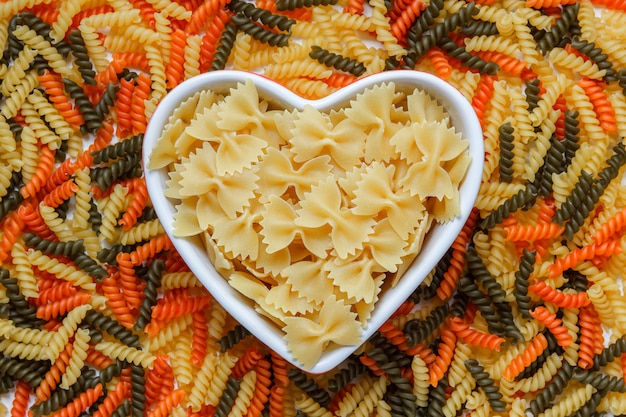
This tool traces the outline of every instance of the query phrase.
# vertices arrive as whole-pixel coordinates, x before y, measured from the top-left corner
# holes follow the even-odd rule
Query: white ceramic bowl
[[[452,124],[465,140],[469,140],[469,150],[472,160],[467,174],[460,188],[461,215],[452,221],[442,225],[434,223],[425,240],[421,251],[394,288],[387,289],[381,294],[371,318],[362,333],[362,341],[367,340],[393,313],[418,286],[446,252],[463,226],[473,207],[481,181],[484,157],[483,138],[481,127],[472,107],[462,94],[446,82],[430,74],[403,70],[385,72],[365,77],[325,98],[317,100],[306,100],[267,78],[256,74],[239,71],[224,70],[202,74],[183,82],[169,93],[159,104],[150,120],[144,140],[143,155],[145,167],[158,138],[173,110],[183,101],[198,91],[208,89],[218,92],[225,92],[248,79],[252,79],[259,92],[260,97],[271,98],[273,102],[286,108],[302,109],[308,103],[323,112],[346,105],[360,92],[377,84],[393,82],[397,90],[411,92],[417,87],[435,97],[449,114]],[[284,334],[278,326],[255,312],[251,301],[232,288],[212,265],[199,238],[178,238],[173,235],[174,203],[164,196],[168,174],[165,168],[157,170],[146,169],[145,176],[150,198],[166,232],[189,267],[215,298],[234,318],[264,343],[296,366],[302,367],[290,354],[283,338]],[[316,373],[326,372],[339,364],[360,346],[331,347],[323,353],[319,361],[306,371]]]

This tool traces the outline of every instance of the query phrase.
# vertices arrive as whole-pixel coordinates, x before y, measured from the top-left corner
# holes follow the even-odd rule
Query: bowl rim
[[[468,151],[472,160],[460,188],[460,215],[443,225],[434,224],[427,236],[419,253],[395,287],[387,289],[376,305],[368,322],[362,330],[362,342],[366,341],[397,309],[425,278],[452,244],[473,209],[482,179],[484,159],[483,131],[477,117],[469,101],[452,85],[430,73],[411,70],[392,70],[366,76],[324,98],[313,100],[302,98],[276,82],[260,74],[236,70],[221,70],[201,74],[184,81],[168,93],[157,106],[149,121],[144,138],[142,154],[145,180],[151,201],[165,231],[181,256],[199,280],[230,315],[252,333],[263,343],[294,365],[310,373],[322,373],[333,369],[358,349],[358,345],[340,346],[324,351],[315,365],[307,368],[292,357],[279,327],[253,310],[236,308],[239,302],[252,306],[250,301],[235,290],[210,262],[205,262],[206,252],[199,238],[180,238],[173,235],[173,224],[174,203],[164,196],[167,167],[159,169],[148,169],[148,161],[156,143],[175,108],[182,102],[200,90],[224,91],[249,79],[253,81],[259,92],[260,97],[268,97],[290,108],[302,109],[308,103],[323,112],[348,101],[364,90],[378,84],[393,82],[397,89],[418,88],[430,94],[447,110],[452,124],[469,144]],[[437,248],[437,255],[422,259],[425,249]],[[433,239],[433,227],[445,230]]]

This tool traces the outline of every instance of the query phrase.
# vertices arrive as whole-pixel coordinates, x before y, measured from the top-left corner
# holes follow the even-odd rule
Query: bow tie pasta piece
[[[180,120],[187,124],[188,124],[204,109],[212,107],[215,104],[221,102],[224,98],[224,96],[211,90],[201,90],[190,97],[179,105],[168,119],[168,123],[172,123],[176,120]]]
[[[404,96],[396,92],[394,83],[387,83],[372,87],[357,96],[345,111],[346,117],[367,134],[364,159],[368,163],[374,160],[379,160],[387,162],[395,156],[395,151],[389,142],[389,138],[403,125],[393,120],[393,115],[397,112],[395,104]]]
[[[269,291],[266,285],[250,273],[239,271],[231,273],[228,279],[229,279],[229,283],[241,293],[252,300],[257,301],[260,299],[265,299]]]
[[[165,126],[161,135],[147,165],[147,169],[159,169],[167,166],[172,163],[176,162],[176,157],[177,153],[175,145],[176,140],[182,135],[185,129],[186,125],[183,120],[177,119],[172,123]]]
[[[249,205],[249,201],[254,197],[254,191],[257,187],[256,182],[260,179],[256,174],[257,166],[252,169],[245,169],[240,173],[219,175],[217,167],[217,153],[207,141],[195,153],[190,155],[189,159],[180,170],[180,195],[185,197],[194,196],[209,195],[215,198],[226,215],[232,219],[245,207]]]
[[[399,185],[413,195],[418,195],[423,198],[435,197],[440,200],[445,197],[451,198],[456,187],[445,168],[445,163],[452,160],[467,150],[468,142],[461,139],[461,135],[440,122],[413,124],[404,128],[401,132],[406,130],[410,134],[396,134],[391,142],[397,147],[407,151],[400,154],[405,155],[412,155],[419,154],[423,155],[420,160],[414,162],[407,171],[405,176],[399,180]]]
[[[222,131],[217,125],[218,117],[218,104],[216,103],[215,105],[207,107],[198,112],[195,118],[188,123],[186,129],[185,128],[187,134],[199,140],[206,141],[211,141],[216,136],[220,135]]]
[[[285,109],[286,110],[277,110],[272,113],[272,118],[274,122],[275,128],[277,133],[280,138],[280,143],[285,144],[290,140],[292,136],[291,132],[295,125],[294,123],[300,110],[293,109],[289,110]]]
[[[228,219],[218,201],[214,198],[213,194],[206,194],[196,197],[195,206],[197,213],[197,220],[200,227],[204,230],[212,230],[215,223],[219,221],[227,221]],[[186,198],[183,203],[191,204],[194,202],[190,198]]]
[[[231,253],[233,257],[247,258],[253,260],[257,259],[259,248],[259,239],[254,226],[258,220],[259,214],[251,212],[250,208],[245,208],[235,219],[224,219],[217,221],[213,225],[213,236],[218,246],[223,247],[225,252]]]
[[[232,272],[228,277],[228,281],[230,285],[243,295],[254,302],[255,310],[264,316],[268,318],[280,326],[284,326],[284,320],[287,316],[280,309],[276,308],[265,301],[269,291],[265,283],[261,281],[249,273],[241,271]]]
[[[284,321],[286,325],[283,329],[286,334],[286,340],[294,357],[306,366],[310,366],[316,363],[322,353],[331,342],[340,345],[357,344],[361,342],[360,338],[361,330],[356,313],[352,312],[350,306],[345,304],[333,295],[327,299],[317,314],[301,317],[285,317]]]
[[[418,146],[425,156],[427,158],[444,162],[450,161],[457,157],[467,150],[469,145],[467,140],[461,140],[461,133],[455,132],[454,128],[448,127],[444,122],[434,122],[426,124],[413,124],[414,133]]]
[[[224,98],[220,95],[214,93],[208,94],[193,95],[198,97],[195,107],[195,113],[192,118],[192,114],[179,114],[180,118],[174,119],[170,118],[170,123],[186,127],[176,138],[174,144],[177,153],[183,155],[188,155],[201,145],[203,140],[207,140],[201,135],[190,134],[189,129],[196,123],[198,118],[205,120],[210,119],[212,112],[216,112],[217,104]],[[192,103],[185,102],[190,109]],[[211,132],[219,132],[215,128]]]
[[[288,150],[280,151],[275,148],[269,148],[259,165],[259,170],[258,175],[264,180],[259,183],[259,187],[257,191],[259,195],[259,200],[265,204],[272,195],[281,196],[287,191],[289,187],[293,187],[297,199],[303,199],[305,193],[310,191],[311,187],[326,178],[331,174],[332,167],[330,163],[331,159],[328,155],[322,155],[312,158],[301,164],[296,163],[289,158],[293,156]]]
[[[341,291],[346,294],[349,299],[356,301],[363,301],[367,303],[372,303],[376,297],[377,287],[373,277],[375,276],[374,272],[379,268],[378,262],[364,252],[357,258],[351,258],[347,260],[337,259],[326,262],[324,268],[328,271],[328,276],[339,289]]]
[[[409,235],[408,246],[405,250],[406,254],[402,259],[402,261],[398,266],[398,268],[392,279],[391,284],[392,287],[396,285],[398,281],[406,271],[420,251],[426,235],[430,229],[434,220],[434,216],[431,215],[429,211],[426,211],[425,217],[416,231]]]
[[[408,95],[406,100],[408,113],[412,123],[435,122],[442,122],[447,126],[449,126],[449,116],[443,107],[431,96],[424,91],[416,88],[412,93]]]
[[[300,259],[297,249],[295,251],[296,244],[291,245],[282,249],[272,252],[268,251],[268,245],[262,241],[263,236],[258,234],[258,253],[256,259],[244,259],[241,261],[248,271],[254,274],[258,277],[262,277],[272,285],[276,282],[276,278],[284,268],[286,268],[292,263],[294,259]],[[294,257],[292,252],[296,252]]]
[[[400,155],[400,158],[408,163],[416,163],[422,160],[425,156],[418,146],[414,130],[411,125],[410,125],[398,130],[390,139],[390,143],[394,148],[397,154]]]
[[[306,299],[293,290],[292,286],[284,280],[271,288],[270,288],[265,298],[266,303],[282,311],[287,315],[301,315],[313,313],[317,309],[317,305],[309,303]]]
[[[186,136],[183,132],[190,122],[202,109],[211,107],[214,103],[223,98],[210,90],[203,90],[194,94],[179,105],[168,119],[168,121],[154,149],[148,162],[147,168],[152,169],[157,169],[162,168],[176,161],[176,155],[187,155],[192,149],[182,145],[188,143],[188,139],[181,141],[181,136]]]
[[[276,120],[274,117],[274,111],[269,111],[269,104],[266,100],[261,101],[253,81],[248,79],[245,83],[239,83],[236,88],[232,88],[227,96],[218,105],[217,114],[218,116],[217,127],[225,131],[244,133],[248,133],[257,137],[264,138],[270,146],[277,147],[281,145],[282,141],[276,127]]]
[[[187,133],[186,127],[178,136],[174,144],[176,153],[187,155],[193,152],[198,148],[202,146],[202,141],[192,136]],[[180,125],[183,126],[188,126],[186,125]]]
[[[194,236],[203,232],[207,228],[201,226],[197,214],[199,197],[194,196],[185,199],[185,200],[175,206],[174,220],[173,221],[175,231],[177,236],[181,237],[188,236]]]
[[[373,231],[374,219],[370,217],[356,215],[350,210],[342,206],[342,197],[340,188],[335,179],[332,177],[311,188],[311,190],[300,203],[301,208],[296,211],[298,216],[293,222],[298,226],[312,228],[330,225],[333,247],[339,258],[345,258],[350,254],[354,254],[356,249],[362,249],[363,245],[368,239],[368,235]]]
[[[350,171],[345,173],[345,175],[337,180],[343,193],[348,200],[353,200],[356,196],[354,193],[362,176],[366,171],[369,165],[364,163],[359,166],[354,168]]]
[[[379,221],[374,228],[374,232],[370,237],[369,241],[364,248],[370,251],[375,261],[379,264],[383,271],[396,272],[399,266],[403,261],[403,257],[407,254],[407,250],[409,246],[409,234],[403,239],[392,226],[389,219],[386,218]],[[425,208],[424,212],[420,213],[421,218],[417,225],[424,223],[424,219],[426,215]]]
[[[451,198],[445,197],[441,200],[435,199],[431,201],[432,205],[429,209],[435,220],[442,223],[449,221],[459,215],[460,211],[460,194],[458,188],[466,174],[472,158],[468,154],[463,153],[453,160],[446,163],[446,169],[451,180],[454,185],[453,194]]]
[[[369,321],[374,310],[380,294],[385,283],[387,278],[387,274],[383,273],[379,273],[373,277],[374,284],[376,288],[376,292],[374,300],[371,302],[367,302],[363,300],[359,300],[353,304],[354,308],[353,308],[357,315],[362,327],[367,327],[366,326]]]
[[[324,226],[308,228],[302,227],[295,227],[294,221],[297,217],[294,207],[288,202],[276,196],[271,196],[269,201],[265,206],[265,211],[262,218],[259,222],[262,228],[260,234],[264,236],[263,242],[267,244],[267,249],[269,253],[274,253],[291,245],[295,238],[299,238],[307,249],[316,256],[320,258],[326,258],[331,248],[331,243],[329,226]]]
[[[343,120],[334,126],[328,115],[323,114],[308,104],[295,120],[290,141],[294,162],[305,162],[319,155],[329,155],[336,164],[345,171],[349,170],[354,166],[360,163],[360,159],[363,155],[366,136],[362,130],[348,119]]]
[[[361,175],[361,179],[356,184],[352,201],[354,205],[353,212],[358,215],[374,216],[384,211],[391,225],[400,238],[406,240],[409,233],[413,231],[423,217],[424,207],[419,196],[413,195],[397,186],[394,180],[395,166],[391,165],[387,166],[380,162],[372,162]]]
[[[227,257],[222,250],[218,247],[213,238],[209,232],[205,231],[200,236],[205,247],[208,256],[211,262],[219,273],[226,277],[230,276],[230,274],[234,272],[235,269],[232,260]]]
[[[216,164],[218,175],[227,174],[240,173],[245,169],[251,168],[253,163],[257,162],[262,155],[264,150],[268,145],[266,141],[253,135],[245,134],[239,134],[231,132],[223,132],[220,136],[215,139],[218,143],[217,150]]]
[[[171,164],[171,168],[168,172],[168,178],[166,181],[166,188],[164,194],[167,198],[176,199],[181,199],[185,198],[180,194],[180,183],[182,179],[182,175],[181,175],[185,168],[185,164],[189,162],[189,158],[184,156],[179,159],[179,162]]]
[[[245,168],[249,168],[260,159],[268,145],[267,141],[259,137],[246,133],[240,133],[234,130],[224,130],[218,127],[217,117],[219,104],[206,109],[193,120],[185,130],[185,134],[199,140],[211,142],[216,150],[216,171],[218,175],[229,174],[240,172]]]
[[[296,262],[283,270],[281,274],[297,293],[311,303],[318,305],[322,305],[335,291],[332,280],[328,276],[328,274],[324,267],[326,261],[321,259],[310,261],[302,261]]]

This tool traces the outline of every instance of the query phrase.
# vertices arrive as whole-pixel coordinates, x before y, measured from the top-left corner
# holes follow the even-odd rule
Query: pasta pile
[[[223,96],[211,90],[198,91],[172,111],[147,165],[148,169],[168,168],[166,196],[177,201],[172,233],[180,237],[201,235],[212,263],[236,290],[254,302],[256,311],[272,320],[284,331],[288,349],[309,370],[329,345],[360,345],[361,328],[367,324],[385,282],[395,283],[420,250],[424,238],[433,222],[446,222],[460,214],[459,188],[469,166],[468,142],[450,124],[449,115],[435,99],[418,89],[403,94],[392,81],[368,88],[351,100],[348,106],[323,113],[308,104],[302,110],[272,109],[267,98],[260,97],[254,82],[248,78]]]
[[[624,184],[626,105],[625,6],[617,0],[427,0],[255,0],[15,0],[0,2],[0,320],[0,408],[14,416],[206,416],[371,416],[523,416],[626,415],[626,303],[620,282],[626,266],[626,194]],[[476,207],[454,244],[425,281],[384,325],[338,368],[321,375],[305,374],[262,345],[224,311],[191,274],[165,234],[147,196],[141,161],[142,134],[158,102],[178,83],[201,72],[226,68],[260,72],[307,98],[321,97],[368,74],[400,68],[432,72],[451,83],[471,102],[484,127],[485,167]]]

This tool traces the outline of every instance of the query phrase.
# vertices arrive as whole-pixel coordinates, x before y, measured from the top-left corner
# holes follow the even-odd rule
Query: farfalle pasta
[[[458,190],[469,165],[468,144],[453,127],[444,108],[420,88],[409,92],[397,90],[393,82],[373,86],[357,95],[346,107],[323,112],[308,104],[299,110],[283,109],[261,97],[250,79],[222,94],[202,90],[182,103],[169,120],[156,147],[177,152],[174,158],[160,151],[149,162],[149,168],[169,167],[166,196],[177,199],[173,233],[181,237],[200,235],[215,267],[235,289],[253,301],[257,311],[281,327],[293,356],[305,366],[313,365],[328,346],[360,344],[360,335],[386,283],[394,285],[421,248],[423,240],[434,221],[445,222],[460,214]]]

